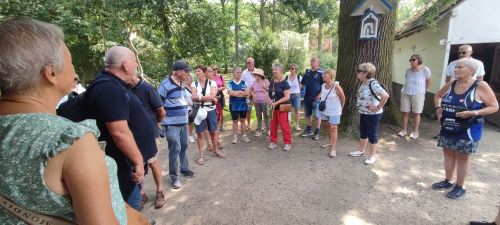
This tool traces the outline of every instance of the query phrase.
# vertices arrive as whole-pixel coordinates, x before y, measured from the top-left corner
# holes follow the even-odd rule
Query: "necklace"
[[[49,105],[44,101],[40,98],[32,96],[22,95],[15,95],[11,96],[2,96],[1,101],[21,104],[34,105],[37,107],[39,107],[43,108],[43,111],[52,112],[54,112],[55,108],[56,107],[49,107]]]

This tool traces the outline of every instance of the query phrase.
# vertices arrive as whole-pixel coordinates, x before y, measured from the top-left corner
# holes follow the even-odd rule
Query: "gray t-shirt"
[[[424,66],[418,71],[414,71],[410,68],[407,69],[405,75],[406,81],[401,91],[403,93],[407,95],[425,94],[426,90],[426,80],[430,78],[431,76],[431,72],[429,68],[425,66]]]

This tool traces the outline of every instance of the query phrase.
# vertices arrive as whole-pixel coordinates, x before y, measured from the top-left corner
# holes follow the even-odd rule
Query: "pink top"
[[[217,88],[220,88],[224,86],[224,79],[220,74],[216,74],[214,78],[215,78],[215,83],[216,81]]]
[[[264,85],[268,87],[269,85],[269,81],[267,80],[262,80],[258,82],[256,80],[252,85],[252,89],[255,94],[254,97],[254,103],[267,103],[268,97],[268,92],[264,89]]]

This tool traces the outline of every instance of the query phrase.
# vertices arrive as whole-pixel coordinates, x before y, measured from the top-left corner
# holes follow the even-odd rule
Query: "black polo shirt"
[[[128,159],[116,145],[107,128],[105,123],[123,120],[127,120],[129,128],[133,134],[136,143],[145,161],[156,155],[157,151],[154,135],[154,130],[151,128],[155,125],[145,111],[138,97],[133,94],[127,83],[114,75],[101,70],[96,76],[96,80],[101,79],[110,79],[110,82],[102,82],[96,85],[88,94],[88,102],[92,112],[95,117],[98,127],[101,133],[99,140],[107,142],[105,153],[116,160],[119,170],[130,170],[131,164]]]
[[[159,128],[160,127],[156,126],[157,122],[157,109],[163,107],[163,103],[159,95],[154,87],[145,80],[141,79],[141,80],[136,86],[132,88],[133,93],[138,97],[145,111],[151,119],[153,123],[154,127],[153,127],[155,138],[159,137]]]

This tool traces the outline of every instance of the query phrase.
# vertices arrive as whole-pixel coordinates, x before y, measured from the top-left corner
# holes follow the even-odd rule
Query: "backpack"
[[[57,115],[68,119],[74,122],[78,122],[82,121],[86,119],[94,119],[95,117],[88,106],[87,96],[94,87],[98,84],[106,82],[114,82],[113,78],[108,77],[104,77],[95,80],[90,84],[86,91],[73,97],[69,97],[67,101],[60,104],[56,111]],[[126,90],[121,84],[121,86],[126,93]]]
[[[371,93],[375,98],[376,100],[380,102],[381,101],[379,97],[375,94],[372,88],[372,84],[373,80],[369,82],[369,88]],[[390,94],[389,97],[385,105],[384,104],[384,108],[390,106],[391,102],[391,99]],[[379,84],[383,89],[385,92],[389,94],[389,93],[387,89],[384,84],[383,84],[379,82]]]

